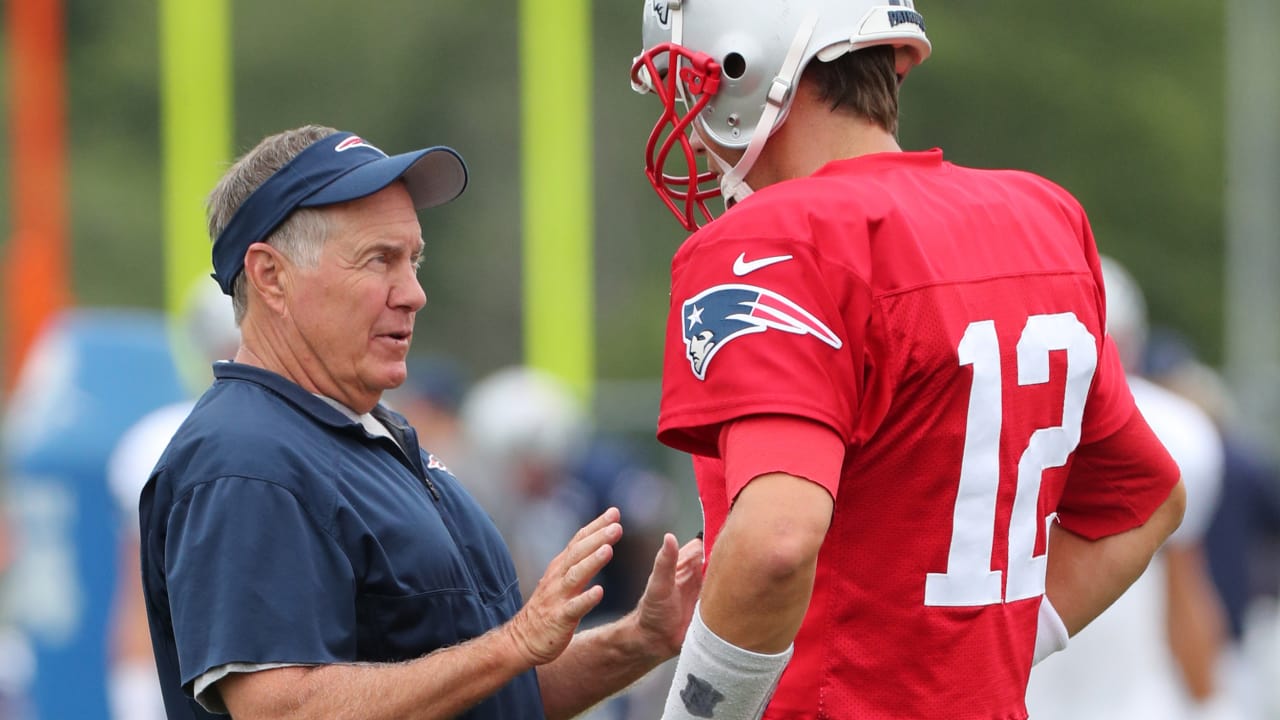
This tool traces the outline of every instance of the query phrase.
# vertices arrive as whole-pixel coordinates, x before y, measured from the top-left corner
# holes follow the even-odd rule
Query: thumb
[[[668,532],[663,538],[662,543],[656,555],[650,577],[651,589],[666,594],[673,585],[675,572],[679,554],[676,537]]]

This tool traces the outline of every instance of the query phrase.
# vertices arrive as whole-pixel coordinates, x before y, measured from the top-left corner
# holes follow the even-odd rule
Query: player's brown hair
[[[207,200],[208,229],[211,240],[215,241],[247,198],[276,172],[286,165],[311,144],[339,131],[327,126],[307,125],[268,136],[235,162],[226,172],[211,192]],[[301,208],[296,210],[265,240],[293,262],[303,266],[314,266],[319,261],[319,253],[329,229],[325,214],[319,209]],[[232,301],[236,324],[240,324],[247,306],[247,285],[242,272],[233,283]]]
[[[828,62],[814,60],[804,71],[806,77],[815,85],[822,100],[830,104],[832,110],[845,110],[875,123],[896,136],[898,125],[898,93],[899,81],[895,67],[895,49],[886,45],[872,47],[844,54]]]

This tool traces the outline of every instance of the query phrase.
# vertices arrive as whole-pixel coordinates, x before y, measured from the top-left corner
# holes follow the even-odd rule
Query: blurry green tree
[[[1135,5],[1094,0],[1042,4],[999,0],[943,3],[919,1],[936,50],[904,87],[902,141],[909,150],[940,146],[953,161],[984,167],[1017,167],[1043,174],[1077,194],[1090,214],[1100,247],[1131,267],[1147,291],[1153,318],[1184,330],[1213,361],[1221,358],[1223,142],[1221,5],[1180,0]],[[421,277],[430,301],[420,318],[416,351],[442,350],[461,357],[477,375],[520,358],[517,10],[514,2],[427,3],[391,0],[354,6],[337,0],[233,4],[236,153],[266,134],[310,121],[355,130],[390,152],[439,143],[457,146],[471,165],[472,185],[459,202],[422,216],[428,251]],[[162,306],[156,5],[143,0],[119,0],[109,3],[68,2],[74,286],[79,301],[92,305]],[[628,82],[629,63],[639,48],[640,0],[596,4],[594,24],[594,116],[598,369],[603,378],[652,378],[659,374],[670,257],[684,235],[653,196],[641,173],[643,143],[658,110],[654,100],[633,95]],[[0,176],[0,243],[7,241],[10,175]],[[0,147],[0,167],[7,167],[8,147]]]

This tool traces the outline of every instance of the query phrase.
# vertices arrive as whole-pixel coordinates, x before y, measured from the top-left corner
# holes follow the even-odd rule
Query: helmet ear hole
[[[741,78],[746,72],[746,62],[744,57],[740,53],[732,52],[725,56],[722,65],[722,69],[725,75],[730,78],[735,80]]]

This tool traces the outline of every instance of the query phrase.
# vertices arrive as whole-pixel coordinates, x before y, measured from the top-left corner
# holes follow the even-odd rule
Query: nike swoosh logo
[[[745,256],[745,251],[735,259],[732,270],[735,275],[741,277],[755,271],[771,265],[791,260],[793,256],[789,255],[771,256],[748,261]]]

